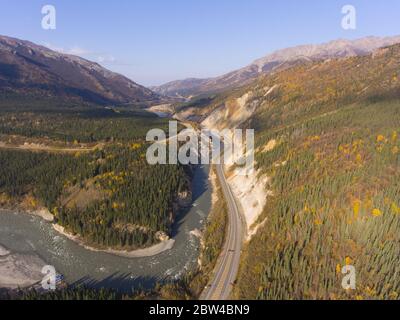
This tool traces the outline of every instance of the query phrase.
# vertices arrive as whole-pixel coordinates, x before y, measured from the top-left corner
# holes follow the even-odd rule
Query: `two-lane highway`
[[[236,201],[234,196],[226,180],[223,163],[216,166],[217,175],[227,204],[228,214],[228,231],[226,237],[225,244],[214,271],[213,279],[204,290],[199,300],[225,300],[229,299],[232,289],[233,284],[236,279],[238,271],[242,246],[243,237],[245,226]]]

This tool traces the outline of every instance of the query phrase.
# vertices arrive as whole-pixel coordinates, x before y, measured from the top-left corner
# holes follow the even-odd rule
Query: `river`
[[[51,224],[38,217],[22,213],[8,212],[0,213],[0,245],[6,248],[13,253],[36,255],[50,265],[54,266],[57,272],[63,274],[67,282],[71,284],[85,284],[97,288],[101,287],[118,289],[122,292],[130,292],[132,288],[150,288],[158,281],[180,278],[186,272],[196,266],[199,253],[199,240],[190,232],[196,229],[201,229],[211,208],[211,187],[208,180],[208,166],[199,166],[195,171],[193,181],[193,206],[181,212],[177,218],[173,228],[173,236],[175,243],[173,248],[156,256],[143,258],[123,258],[106,253],[90,251],[61,235],[52,228]]]

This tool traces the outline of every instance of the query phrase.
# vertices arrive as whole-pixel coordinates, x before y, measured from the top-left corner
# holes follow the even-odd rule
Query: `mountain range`
[[[218,77],[202,79],[193,78],[175,81],[156,87],[146,88],[123,76],[106,69],[97,63],[72,55],[57,52],[34,43],[5,36],[0,36],[0,93],[16,93],[20,95],[36,95],[42,97],[63,97],[69,100],[83,101],[100,104],[115,104],[119,105],[130,104],[145,106],[174,101],[173,99],[181,99],[190,100],[190,98],[204,94],[215,93],[244,86],[249,84],[262,75],[272,74],[281,71],[309,62],[315,62],[339,58],[368,55],[378,48],[400,43],[400,36],[386,37],[368,37],[356,40],[337,40],[318,45],[304,45],[280,50],[257,60],[245,67]]]
[[[395,36],[391,37],[370,37],[354,40],[337,40],[322,44],[316,45],[303,45],[279,50],[262,58],[257,60],[245,67],[218,77],[202,79],[191,78],[183,80],[173,81],[157,87],[151,87],[152,90],[164,96],[187,98],[206,93],[213,93],[248,84],[261,75],[281,71],[306,62],[320,61],[328,59],[367,55],[378,48],[395,44],[400,42],[400,36]]]
[[[119,104],[157,102],[159,98],[157,94],[121,75],[107,70],[98,64],[76,56],[60,53],[30,42],[4,36],[0,36],[0,92],[11,92],[19,94],[34,94],[42,96],[50,96],[63,97],[103,104]]]

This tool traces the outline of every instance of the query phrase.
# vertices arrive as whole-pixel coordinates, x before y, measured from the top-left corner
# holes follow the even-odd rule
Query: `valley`
[[[28,42],[0,36],[0,262],[12,269],[20,258],[23,267],[18,270],[13,288],[40,280],[38,273],[41,264],[52,263],[73,287],[55,294],[75,295],[82,290],[90,296],[100,292],[106,296],[122,293],[141,298],[221,300],[233,299],[276,300],[397,300],[400,293],[399,269],[400,187],[400,46],[398,37],[378,38],[374,37],[280,50],[244,68],[216,78],[176,81],[150,90],[84,59],[55,52]],[[208,129],[255,129],[255,171],[246,174],[240,165],[215,165],[149,164],[145,156],[149,146],[145,136],[150,129],[158,128],[168,132],[170,119]],[[353,265],[357,271],[357,289],[344,291],[341,284],[343,266]],[[0,281],[0,285],[11,285],[8,272]]]

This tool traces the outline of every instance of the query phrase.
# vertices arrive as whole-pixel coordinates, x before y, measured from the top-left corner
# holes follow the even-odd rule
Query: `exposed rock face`
[[[226,128],[234,128],[238,126],[244,122],[252,116],[256,109],[258,105],[258,100],[253,100],[253,92],[249,91],[242,96],[238,98],[232,99],[227,101],[214,111],[202,122],[202,125],[207,128],[218,129],[220,130]]]
[[[241,86],[249,83],[258,77],[262,74],[268,74],[285,69],[309,61],[319,61],[334,58],[341,58],[368,54],[379,48],[395,44],[400,42],[400,35],[393,37],[369,37],[356,40],[338,40],[323,44],[315,45],[305,45],[279,50],[273,53],[255,61],[251,64],[243,68],[215,78],[199,79],[190,79],[174,81],[157,87],[152,88],[155,92],[172,97],[183,97],[187,98],[204,93],[209,92],[221,91],[230,88]]]
[[[44,219],[45,221],[52,222],[54,221],[54,217],[47,208],[43,208],[33,211],[29,212],[33,215],[39,216],[40,217]]]
[[[269,178],[266,176],[259,176],[260,172],[258,171],[254,171],[246,175],[241,173],[242,168],[235,168],[230,174],[228,181],[232,191],[241,206],[244,217],[246,221],[248,240],[255,234],[253,231],[257,226],[257,221],[262,213],[267,202],[267,197],[273,194],[267,189]]]
[[[85,101],[105,104],[110,103],[120,104],[129,103],[141,103],[160,100],[158,95],[121,75],[110,71],[95,63],[76,56],[59,53],[33,43],[3,36],[0,36],[0,91],[14,92],[20,94],[38,94],[46,96],[52,96],[81,99]]]

